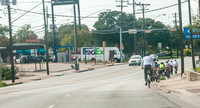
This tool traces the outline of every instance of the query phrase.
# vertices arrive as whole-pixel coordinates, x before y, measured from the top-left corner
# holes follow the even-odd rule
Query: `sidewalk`
[[[186,74],[185,76],[184,74],[182,79],[179,73],[178,75],[174,75],[169,79],[160,81],[160,83],[157,83],[157,89],[162,91],[163,92],[167,92],[165,93],[171,94],[178,97],[184,101],[192,104],[199,107],[200,103],[200,81],[187,81]]]
[[[72,69],[71,65],[75,66],[73,65],[75,64],[65,63],[49,63],[49,67],[50,75],[47,75],[46,66],[46,65],[47,64],[43,63],[40,71],[40,66],[41,65],[37,64],[35,69],[35,64],[15,64],[19,69],[20,73],[19,71],[16,75],[16,77],[19,77],[19,79],[15,79],[15,84],[20,84],[29,82],[39,80],[50,78],[58,76],[62,76],[66,74],[71,74],[81,72],[83,72],[96,69],[103,68],[110,66],[112,66],[112,64],[108,64],[98,63],[98,65],[94,65],[94,63],[86,63],[88,64],[83,63],[79,63],[79,70]],[[8,84],[8,85],[12,85],[12,80],[5,80],[1,82],[4,82]],[[35,70],[36,69],[38,70]]]

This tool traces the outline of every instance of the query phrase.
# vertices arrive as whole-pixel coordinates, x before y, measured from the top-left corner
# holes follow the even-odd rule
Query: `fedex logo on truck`
[[[95,51],[94,48],[83,48],[83,54],[84,56],[86,52],[87,55],[104,55],[104,51],[102,50],[99,49],[101,48],[95,48]]]

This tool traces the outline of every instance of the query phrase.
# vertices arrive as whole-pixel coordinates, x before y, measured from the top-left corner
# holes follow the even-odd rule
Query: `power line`
[[[158,11],[169,8],[173,7],[178,5],[178,3],[164,7],[152,10],[146,11],[144,12],[147,13],[157,11]],[[188,1],[184,1],[182,2],[180,3],[182,4],[187,2]],[[142,14],[142,12],[137,12],[139,13],[135,13],[138,14]]]
[[[39,3],[39,4],[35,6],[28,11],[23,14],[19,17],[17,18],[13,21],[11,22],[13,23],[19,19],[24,16],[32,10],[36,8],[37,7],[43,3]]]

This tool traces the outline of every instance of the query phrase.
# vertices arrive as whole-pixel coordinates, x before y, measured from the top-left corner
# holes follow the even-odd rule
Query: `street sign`
[[[124,46],[122,42],[120,45],[120,50],[124,50]]]
[[[137,34],[137,29],[129,29],[129,34]]]
[[[40,39],[29,39],[31,40],[26,40],[26,42],[40,42]]]
[[[51,3],[54,5],[68,5],[73,4],[73,0],[51,0]],[[78,0],[75,0],[75,4],[79,3],[78,2]]]
[[[9,0],[1,0],[1,5],[3,6],[7,6],[9,4]]]
[[[186,39],[191,39],[190,34],[190,28],[186,27],[184,28],[185,38]],[[193,30],[194,34],[193,32],[193,39],[200,39],[200,34],[198,34],[194,31],[196,30]]]
[[[147,31],[149,30],[145,31],[145,33],[151,33],[151,31]]]

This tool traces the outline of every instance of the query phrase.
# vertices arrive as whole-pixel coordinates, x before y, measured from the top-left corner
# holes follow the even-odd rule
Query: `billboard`
[[[191,39],[190,34],[190,28],[189,27],[185,27],[184,30],[185,35],[185,39]],[[193,39],[200,39],[200,33],[199,35],[200,32],[196,32],[200,30],[199,29],[195,29],[197,30],[193,30]]]
[[[51,3],[54,5],[68,5],[73,4],[73,0],[51,0]],[[79,3],[78,2],[78,0],[75,0],[75,4]]]

